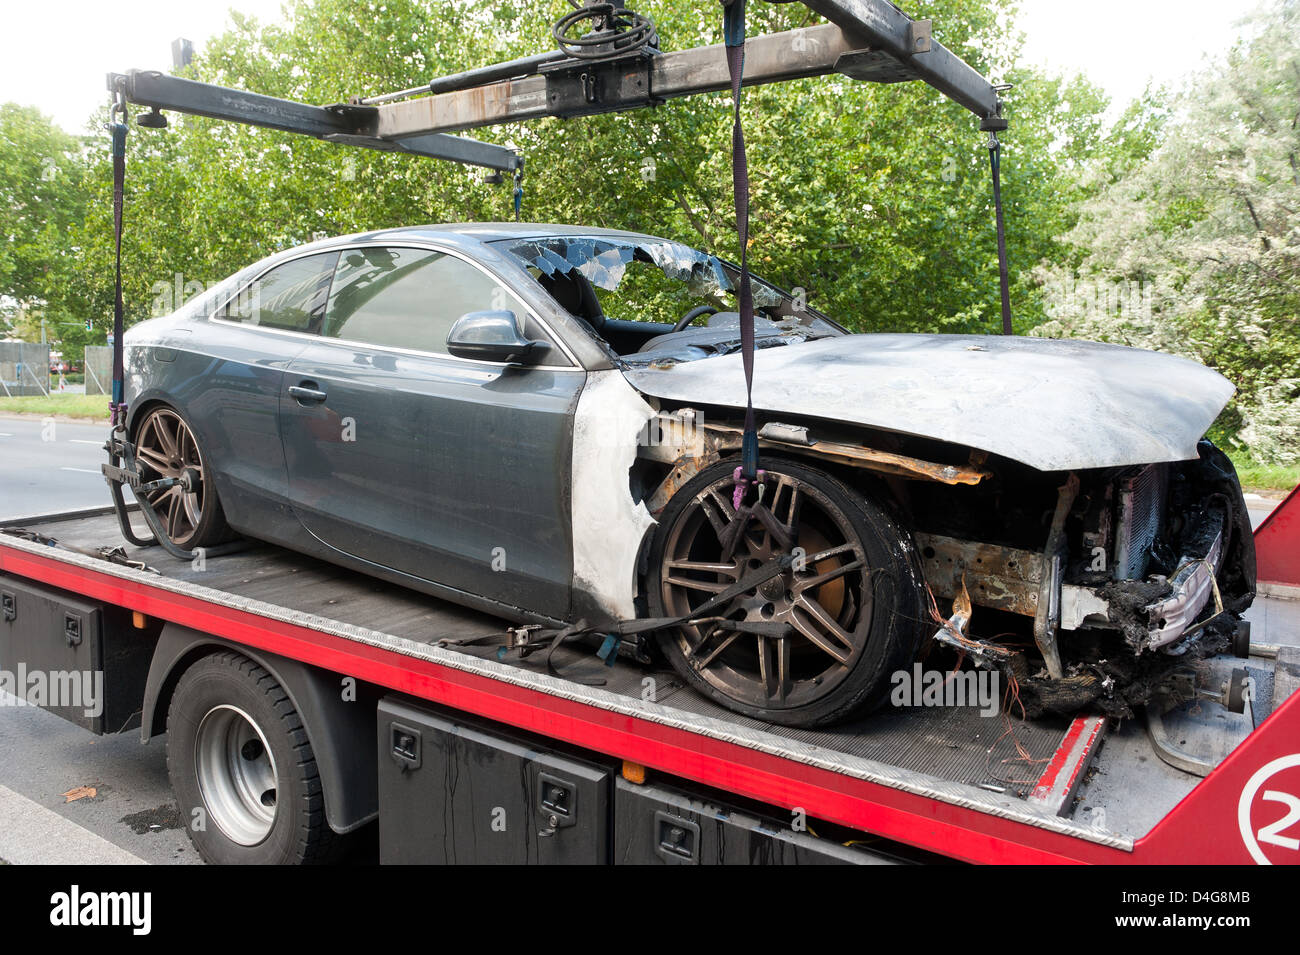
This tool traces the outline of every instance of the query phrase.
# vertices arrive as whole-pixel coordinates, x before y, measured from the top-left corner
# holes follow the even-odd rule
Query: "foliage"
[[[1300,146],[1296,109],[1300,99],[1300,1],[1279,0],[1249,21],[1248,33],[1223,62],[1196,76],[1161,115],[1149,107],[1146,123],[1133,113],[1142,151],[1154,144],[1148,162],[1119,162],[1114,179],[1082,207],[1081,221],[1066,238],[1085,253],[1077,268],[1046,263],[1036,271],[1048,299],[1051,319],[1039,329],[1044,334],[1094,338],[1185,354],[1218,369],[1239,387],[1238,394],[1212,433],[1240,444],[1263,464],[1300,464]]]
[[[780,285],[806,290],[808,301],[859,330],[984,331],[996,326],[997,294],[987,149],[973,116],[921,84],[877,86],[830,77],[747,90],[745,116],[751,152],[754,267]],[[163,134],[133,128],[129,141],[126,301],[133,321],[157,312],[271,251],[325,235],[425,222],[509,218],[511,192],[455,165],[337,147],[292,136],[174,115]],[[477,137],[518,146],[528,159],[525,207],[528,218],[645,230],[737,258],[731,208],[729,100],[721,93],[672,101],[653,110],[474,131]],[[538,51],[565,4],[385,2],[296,0],[282,25],[265,25],[234,13],[232,30],[212,41],[190,71],[195,78],[317,103],[406,86],[416,79]],[[1073,170],[1098,151],[1102,95],[1082,79],[1049,78],[1013,67],[1017,42],[1007,27],[1015,5],[994,0],[916,3],[913,15],[936,15],[940,39],[976,66],[1017,83],[1003,165],[1018,323],[1037,324],[1037,292],[1019,277],[1038,259],[1066,254],[1054,237],[1072,226]],[[85,214],[68,232],[78,251],[77,278],[51,293],[65,311],[93,317],[100,341],[111,318],[110,172],[106,147],[96,142],[86,172]],[[648,0],[642,6],[657,19],[666,49],[678,49],[719,40],[721,14],[692,0]],[[750,34],[817,22],[803,5],[752,4]]]
[[[1257,463],[1247,455],[1238,452],[1230,455],[1243,488],[1253,490],[1289,491],[1300,484],[1300,465],[1262,465]]]
[[[1263,462],[1297,459],[1296,214],[1297,0],[1278,0],[1229,59],[1178,96],[1151,89],[1105,129],[1106,97],[1083,76],[1053,76],[1020,65],[1015,0],[908,0],[909,14],[935,19],[936,37],[986,75],[1012,84],[1002,161],[1016,330],[1119,341],[1191,355],[1222,370],[1242,389],[1215,433],[1239,441]],[[988,332],[999,326],[988,148],[973,116],[922,84],[874,85],[832,76],[747,89],[743,102],[752,180],[751,261],[756,271],[856,330]],[[512,191],[458,165],[367,151],[173,114],[164,133],[133,127],[129,138],[125,296],[130,322],[166,312],[199,290],[273,251],[327,235],[430,222],[509,219]],[[422,79],[548,49],[550,24],[569,6],[516,0],[288,0],[284,23],[268,25],[238,14],[187,71],[190,77],[319,104],[411,86]],[[514,145],[527,157],[525,218],[647,231],[738,259],[731,201],[729,98],[722,92],[667,102],[656,109],[470,131],[476,138]],[[11,312],[56,320],[66,356],[77,358],[81,342],[103,341],[112,318],[111,178],[106,136],[81,144],[24,107],[6,106],[0,116],[0,197],[5,201],[7,242],[0,250],[0,300]],[[655,17],[666,50],[720,41],[720,9],[697,0],[639,0],[636,8]],[[750,3],[750,35],[818,22],[803,4]],[[61,173],[53,180],[32,179],[52,155]]]
[[[31,340],[39,340],[42,318],[47,322],[49,337],[54,338],[75,316],[46,306],[57,276],[65,273],[79,253],[67,244],[68,228],[82,217],[85,208],[84,175],[85,167],[81,144],[33,108],[7,103],[0,106],[0,208],[3,212],[0,249],[0,338],[15,331]]]

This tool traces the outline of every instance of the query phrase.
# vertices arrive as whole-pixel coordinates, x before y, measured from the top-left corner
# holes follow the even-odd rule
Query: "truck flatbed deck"
[[[1032,721],[983,715],[973,706],[891,708],[827,730],[804,731],[763,723],[723,710],[685,687],[672,671],[621,660],[607,668],[586,648],[561,646],[549,673],[540,653],[521,660],[511,653],[499,658],[496,640],[469,647],[440,646],[446,641],[506,632],[507,622],[264,544],[208,560],[201,570],[156,548],[125,548],[129,558],[149,564],[146,571],[85,554],[123,544],[114,514],[105,509],[7,522],[59,542],[59,547],[0,533],[0,572],[167,621],[720,790],[957,859],[975,862],[1101,862],[1240,861],[1252,852],[1236,816],[1244,779],[1293,748],[1300,735],[1300,706],[1292,696],[1300,649],[1283,646],[1247,662],[1260,695],[1242,716],[1205,701],[1165,714],[1165,732],[1219,767],[1204,780],[1158,761],[1138,720],[1118,725],[1093,715]]]

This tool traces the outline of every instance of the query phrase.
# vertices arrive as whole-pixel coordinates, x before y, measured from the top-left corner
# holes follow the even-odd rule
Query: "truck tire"
[[[167,720],[167,763],[173,789],[192,844],[206,862],[216,864],[308,864],[329,861],[341,842],[328,825],[315,757],[305,728],[287,693],[265,669],[236,652],[224,651],[200,658],[183,673],[173,692]]]

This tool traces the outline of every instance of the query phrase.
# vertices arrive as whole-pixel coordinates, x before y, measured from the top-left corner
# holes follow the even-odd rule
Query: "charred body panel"
[[[1170,355],[1093,342],[1003,337],[911,334],[866,334],[809,341],[796,348],[761,348],[755,356],[754,407],[769,414],[819,418],[909,434],[977,448],[1046,471],[1137,465],[1188,459],[1196,455],[1196,444],[1232,395],[1233,387],[1221,376],[1200,364]],[[743,408],[745,401],[739,355],[733,354],[665,366],[634,367],[628,377],[640,391],[671,401]]]

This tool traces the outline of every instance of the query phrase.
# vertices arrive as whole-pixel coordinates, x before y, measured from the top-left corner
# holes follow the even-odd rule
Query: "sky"
[[[105,74],[137,69],[171,70],[171,40],[181,36],[192,40],[198,48],[207,37],[221,34],[229,23],[228,12],[231,8],[265,21],[281,21],[280,0],[123,0],[113,3],[78,0],[41,0],[5,5],[5,27],[0,37],[0,100],[36,106],[70,132],[82,132],[93,109],[108,103]]]
[[[1112,97],[1112,116],[1142,93],[1149,81],[1174,84],[1206,63],[1206,57],[1224,54],[1239,34],[1236,22],[1257,8],[1259,0],[1087,0],[1020,0],[1021,12],[1017,25],[1026,35],[1022,60],[1063,73],[1083,72]]]
[[[104,74],[131,68],[167,70],[171,64],[170,43],[182,35],[199,45],[224,29],[231,8],[268,22],[282,19],[279,0],[125,0],[117,4],[79,0],[43,0],[11,5],[5,12],[5,28],[0,38],[0,99],[35,105],[70,132],[81,132],[92,109],[107,102]],[[1236,33],[1234,22],[1254,7],[1253,0],[1070,0],[1021,0],[1020,28],[1027,33],[1025,59],[1061,72],[1083,71],[1113,97],[1116,111],[1143,90],[1149,79],[1172,83],[1202,64],[1206,56],[1225,52]],[[653,15],[654,0],[644,0],[632,6]]]

